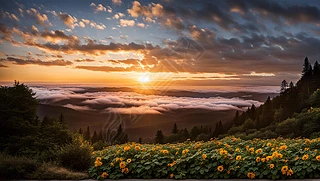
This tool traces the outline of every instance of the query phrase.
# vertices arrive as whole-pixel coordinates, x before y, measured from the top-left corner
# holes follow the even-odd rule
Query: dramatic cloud
[[[74,29],[75,25],[76,21],[77,23],[77,18],[73,17],[70,15],[66,13],[61,13],[60,11],[59,16],[60,20],[62,20],[64,24],[72,29]]]
[[[76,99],[81,99],[82,101],[73,104],[64,102],[62,106],[77,110],[88,110],[93,111],[98,106],[102,108],[105,107],[102,111],[115,112],[122,114],[160,114],[179,110],[194,109],[199,109],[212,111],[229,110],[245,110],[253,104],[260,106],[263,102],[248,99],[234,98],[210,97],[206,98],[198,97],[200,98],[190,97],[179,97],[155,95],[148,95],[132,92],[108,92],[104,91],[94,92],[88,92],[84,89],[78,88],[57,88],[51,89],[47,87],[37,87],[33,89],[41,102],[48,104],[61,104],[57,101]],[[83,93],[75,93],[78,91]]]
[[[46,21],[48,24],[48,21],[49,23],[48,18],[46,14],[42,14],[37,10],[33,8],[26,10],[26,13],[36,19],[36,22],[40,25],[44,25]]]
[[[50,66],[65,66],[72,65],[73,63],[69,61],[66,61],[62,59],[55,60],[49,61],[42,61],[39,59],[23,59],[12,57],[8,57],[5,59],[0,59],[0,62],[11,62],[17,65],[28,65],[33,64],[33,65]]]

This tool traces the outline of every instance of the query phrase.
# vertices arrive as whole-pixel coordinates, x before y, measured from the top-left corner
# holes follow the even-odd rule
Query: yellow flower
[[[220,172],[222,172],[224,169],[223,165],[221,165],[217,167],[217,170]]]
[[[102,178],[106,178],[108,176],[107,172],[103,172],[101,175]]]
[[[266,159],[267,162],[271,160],[272,160],[272,156],[267,156]]]
[[[131,163],[132,160],[130,158],[126,160],[128,161],[126,162]]]
[[[182,151],[182,154],[186,154],[190,151],[187,149],[186,149]]]
[[[204,161],[207,157],[207,155],[205,154],[204,155],[203,153],[202,158]]]
[[[287,177],[288,176],[294,175],[292,174],[294,173],[292,169],[289,169],[287,173]]]
[[[257,149],[256,152],[258,154],[262,152],[262,149]]]
[[[122,169],[126,167],[126,163],[122,161],[122,163],[121,161],[119,165],[120,167]]]
[[[97,157],[96,160],[97,161],[101,161],[101,157]]]
[[[274,168],[274,164],[270,164],[269,166],[272,170]]]
[[[273,145],[270,143],[271,142],[267,143],[267,147],[271,147]]]
[[[256,162],[260,162],[261,158],[259,157],[257,157],[256,160]]]
[[[142,151],[146,151],[146,148],[142,148]]]
[[[227,151],[221,148],[219,152],[220,152],[220,155],[224,155],[228,153]]]
[[[294,160],[295,161],[297,161],[299,158],[297,155]]]
[[[163,151],[164,154],[168,154],[170,152],[167,150],[163,150]]]
[[[95,163],[95,167],[100,167],[102,164],[102,162],[98,160],[96,160]]]
[[[171,175],[170,173],[170,175],[171,180],[174,176],[173,172]]]
[[[241,160],[241,156],[239,154],[237,157],[236,155],[236,160],[239,161]]]
[[[114,165],[114,163],[110,163],[110,166],[113,167]]]
[[[307,160],[308,158],[308,154],[305,154],[302,158],[302,160]]]
[[[282,145],[281,147],[280,145],[280,150],[286,150],[287,148],[287,146],[286,145]]]
[[[265,158],[261,158],[261,162],[265,162],[266,159]]]
[[[288,170],[288,166],[283,166],[281,169],[282,174],[285,175]]]
[[[127,151],[131,149],[131,147],[129,146],[125,146],[124,149],[124,151]]]
[[[316,160],[319,161],[320,161],[320,155],[318,156],[316,156]]]
[[[255,173],[251,172],[248,172],[247,176],[249,177],[247,178],[254,179],[255,177]]]
[[[235,152],[239,152],[240,150],[240,148],[236,148],[235,151]]]
[[[250,148],[249,151],[249,152],[254,153],[254,148]]]
[[[135,146],[136,151],[137,150],[140,150],[140,146]]]
[[[127,168],[122,168],[121,172],[122,170],[122,174],[123,173],[127,174],[129,171],[129,169]]]

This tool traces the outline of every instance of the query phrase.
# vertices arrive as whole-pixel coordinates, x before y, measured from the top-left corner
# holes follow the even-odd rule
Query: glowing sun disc
[[[140,77],[139,80],[141,83],[146,83],[150,81],[150,79],[148,75],[144,75]]]

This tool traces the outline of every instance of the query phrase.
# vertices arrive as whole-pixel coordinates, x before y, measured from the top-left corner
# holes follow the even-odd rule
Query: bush
[[[35,171],[41,165],[34,160],[26,157],[15,157],[4,154],[0,154],[0,179],[29,179],[31,174]]]
[[[43,163],[40,168],[31,175],[31,179],[39,179],[37,180],[43,179],[47,179],[45,180],[52,179],[59,179],[57,180],[68,179],[77,180],[89,178],[87,177],[89,176],[85,173],[73,172],[62,167],[61,167],[51,164]]]
[[[62,166],[66,168],[68,168],[75,171],[85,171],[90,167],[91,163],[91,154],[93,150],[92,149],[89,143],[84,140],[81,136],[77,135],[74,138],[74,142],[70,144],[61,148],[58,154],[58,163]]]
[[[242,179],[247,178],[274,179],[291,179],[314,178],[320,178],[320,151],[319,153],[320,138],[311,140],[309,139],[284,139],[280,138],[263,140],[259,139],[255,139],[246,141],[233,137],[227,137],[220,140],[215,139],[207,142],[194,142],[187,141],[183,143],[158,145],[150,144],[127,143],[122,145],[111,146],[101,151],[96,151],[93,157],[96,161],[89,171],[90,176],[95,179],[102,179],[106,178],[115,179],[131,178],[140,179],[148,179],[152,178],[157,179],[167,178],[182,179],[221,179],[238,178]],[[273,133],[263,133],[267,135]]]

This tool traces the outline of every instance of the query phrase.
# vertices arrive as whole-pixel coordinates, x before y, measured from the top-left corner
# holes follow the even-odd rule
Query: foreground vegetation
[[[204,179],[227,178],[248,178],[252,179],[257,178],[271,179],[306,178],[320,178],[320,138],[316,139],[269,139],[265,140],[257,139],[247,141],[232,137],[227,137],[220,140],[217,139],[206,142],[201,142],[187,141],[183,143],[161,145],[129,143],[121,145],[107,147],[103,150],[95,152],[93,156],[95,161],[93,166],[89,169],[90,176],[95,179],[101,179],[108,178],[112,179],[133,178],[141,178],[145,179],[156,178],[163,178],[184,179],[189,178]]]

